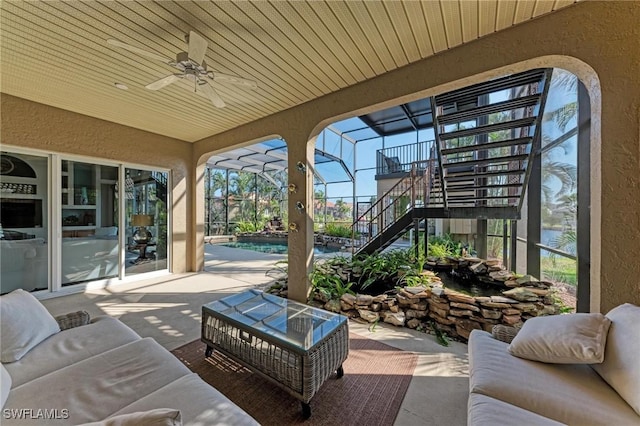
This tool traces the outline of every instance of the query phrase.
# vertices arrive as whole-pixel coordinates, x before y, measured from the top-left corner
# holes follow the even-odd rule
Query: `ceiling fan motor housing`
[[[203,64],[198,64],[188,57],[188,52],[179,52],[176,56],[176,67],[183,71],[192,70],[197,71],[198,74],[206,74],[206,65],[203,59]]]

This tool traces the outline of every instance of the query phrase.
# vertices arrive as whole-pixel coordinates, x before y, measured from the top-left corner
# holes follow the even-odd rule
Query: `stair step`
[[[454,153],[458,153],[470,151],[474,151],[485,150],[502,147],[522,145],[531,143],[533,139],[532,137],[526,137],[520,138],[511,139],[495,142],[486,143],[482,144],[477,144],[460,147],[442,149],[440,153],[444,156],[449,155]]]
[[[533,116],[497,123],[489,124],[471,128],[459,130],[451,132],[439,134],[441,140],[447,140],[489,133],[502,130],[506,130],[523,127],[530,127],[534,125],[537,119],[537,116]]]
[[[516,170],[493,171],[489,172],[470,173],[458,174],[449,174],[445,177],[445,181],[448,183],[455,181],[465,181],[471,178],[478,178],[499,176],[510,175],[523,175],[526,171],[522,169],[518,169]]]
[[[447,188],[447,192],[460,192],[480,190],[489,189],[515,188],[521,188],[523,184],[517,183],[519,184],[514,184],[492,185],[476,185],[468,187],[456,186]]]
[[[436,105],[442,105],[457,102],[467,103],[471,100],[476,99],[480,96],[496,92],[504,89],[516,87],[539,82],[544,78],[546,69],[535,69],[520,73],[492,80],[443,94],[435,97]]]
[[[528,159],[529,155],[527,154],[523,154],[519,155],[507,156],[491,158],[475,160],[470,160],[458,162],[450,163],[446,163],[441,166],[446,169],[453,167],[469,166],[474,165],[484,165],[496,163],[501,163],[517,161],[522,161]]]
[[[447,201],[450,203],[453,202],[476,200],[502,199],[506,199],[510,198],[519,199],[521,195],[513,195],[491,196],[475,196],[461,195],[459,196],[453,195],[449,196]]]
[[[442,125],[473,120],[480,116],[482,116],[498,112],[512,110],[537,105],[541,99],[541,93],[536,94],[496,103],[462,111],[447,114],[438,117],[438,123]]]

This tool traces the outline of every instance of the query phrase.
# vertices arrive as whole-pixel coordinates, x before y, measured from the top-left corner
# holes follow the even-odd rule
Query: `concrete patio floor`
[[[205,271],[200,273],[176,274],[130,283],[44,300],[43,303],[54,316],[77,310],[87,310],[91,316],[106,315],[117,317],[143,337],[153,337],[169,351],[200,337],[201,306],[206,303],[249,288],[263,288],[274,279],[264,274],[279,260],[287,259],[284,255],[267,254],[215,245],[205,244]],[[433,336],[407,329],[381,323],[371,332],[367,324],[350,321],[349,327],[351,332],[380,341],[394,347],[418,354],[418,364],[394,425],[466,425],[466,412],[468,393],[468,368],[467,345],[452,341],[449,347],[440,346]]]

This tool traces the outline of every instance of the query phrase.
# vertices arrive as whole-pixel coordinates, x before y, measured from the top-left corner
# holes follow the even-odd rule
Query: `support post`
[[[528,214],[527,223],[527,268],[526,273],[541,279],[540,254],[540,248],[536,245],[540,243],[541,231],[541,165],[540,142],[538,138],[537,142],[534,139],[533,150],[531,172],[528,183],[527,192],[527,210]]]
[[[510,259],[509,268],[511,271],[516,272],[517,268],[517,220],[510,220],[511,229],[510,234],[510,254],[509,261]]]
[[[487,259],[487,219],[477,219],[476,242],[476,246],[477,256],[482,259]]]
[[[416,258],[418,258],[419,254],[419,231],[420,219],[414,219],[413,222],[414,227],[413,238],[413,244]]]
[[[503,219],[503,233],[502,231],[503,239],[503,264],[504,266],[508,265],[509,257],[509,238],[508,234],[509,228],[506,219]]]
[[[591,118],[590,101],[588,92],[583,83],[578,80],[578,133],[577,152],[578,160],[577,217],[577,302],[576,312],[591,312],[590,266],[590,208],[591,204],[590,189],[590,138]]]
[[[313,264],[313,179],[315,140],[309,141],[298,135],[287,139],[288,159],[288,178],[289,184],[294,184],[297,188],[295,192],[289,194],[288,201],[288,222],[287,226],[288,234],[288,298],[306,304],[309,295],[310,285],[308,277],[312,270]],[[302,203],[302,209],[298,203]]]
[[[225,234],[230,234],[229,223],[229,169],[225,169],[225,191],[224,195],[225,199]]]

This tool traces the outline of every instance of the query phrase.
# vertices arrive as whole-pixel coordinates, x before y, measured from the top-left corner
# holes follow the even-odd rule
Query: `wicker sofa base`
[[[203,310],[202,329],[202,340],[207,346],[206,356],[210,356],[214,349],[246,366],[263,377],[281,387],[293,396],[302,401],[305,418],[310,415],[309,402],[324,382],[336,371],[338,379],[343,374],[342,365],[348,354],[348,326],[346,322],[323,340],[307,351],[298,351],[281,345],[265,336],[259,336],[248,327],[241,327],[214,316],[207,310]]]

